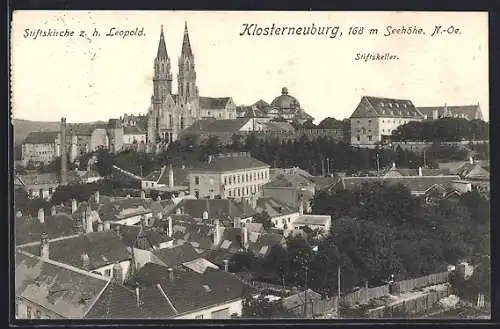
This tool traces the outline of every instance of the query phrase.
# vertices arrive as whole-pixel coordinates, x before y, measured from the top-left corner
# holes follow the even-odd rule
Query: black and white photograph
[[[17,11],[12,14],[10,37],[11,122],[13,129],[13,232],[12,319],[41,322],[48,320],[191,320],[320,320],[401,319],[408,321],[448,319],[459,320],[491,319],[490,165],[488,12],[326,11]]]

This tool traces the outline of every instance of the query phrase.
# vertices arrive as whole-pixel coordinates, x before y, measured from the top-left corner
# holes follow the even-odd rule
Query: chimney
[[[110,231],[110,221],[106,220],[105,219],[103,227],[104,231]]]
[[[178,207],[176,210],[176,214],[179,215],[183,214],[182,213],[182,211],[181,207]]]
[[[241,228],[241,218],[239,217],[235,217],[234,222],[234,228]]]
[[[419,176],[423,176],[422,171],[422,167],[419,167],[418,170],[418,174]]]
[[[72,199],[71,202],[71,210],[72,214],[76,212],[77,208],[78,204],[77,206],[77,202],[76,199]]]
[[[140,307],[141,306],[140,297],[140,291],[139,287],[136,287],[135,292],[136,290],[136,301],[137,307]]]
[[[473,157],[471,157],[473,156],[469,157],[469,162],[470,164],[474,164]]]
[[[90,265],[90,260],[88,254],[84,253],[81,256],[82,263],[82,267],[87,270],[89,269]]]
[[[145,199],[146,198],[145,193],[145,191],[143,190],[141,190],[141,199]]]
[[[432,114],[432,118],[435,120],[439,119],[438,118],[438,109],[433,109]]]
[[[121,234],[120,225],[116,225],[115,228],[115,234],[119,237],[121,238]]]
[[[123,280],[123,271],[121,266],[119,262],[116,262],[113,266],[112,270],[113,274],[113,280],[117,283],[122,284]]]
[[[96,203],[99,203],[100,201],[100,192],[97,190],[95,193],[94,198]]]
[[[171,164],[169,167],[169,187],[174,187],[174,174],[173,169]]]
[[[219,219],[215,219],[214,239],[213,243],[215,244],[213,245],[218,245],[220,241],[221,237],[220,236],[220,226]]]
[[[396,166],[395,162],[392,162],[392,168],[395,169],[396,167]]]
[[[204,220],[208,220],[209,218],[209,216],[208,211],[205,210],[202,215],[202,219]]]
[[[174,272],[173,268],[168,268],[168,277],[170,282],[173,282],[174,280]]]
[[[57,213],[57,211],[55,205],[51,207],[51,216],[55,216]]]
[[[100,232],[104,231],[104,227],[103,223],[99,222],[97,225],[97,231]]]
[[[298,212],[299,210],[299,215],[303,215],[304,213],[304,205],[303,200],[300,200],[299,203],[299,207]]]
[[[140,218],[140,223],[141,227],[147,226],[146,225],[146,218],[143,214]]]
[[[212,154],[211,156],[210,154],[208,157],[208,164],[210,164],[212,162],[213,158]]]
[[[67,153],[66,146],[67,148],[66,141],[66,118],[62,117],[64,118],[61,118],[60,133],[60,142],[61,164],[61,184],[63,185],[67,185]]]
[[[40,254],[40,257],[45,260],[48,260],[49,258],[49,245],[48,234],[44,232],[44,233],[41,234]]]
[[[157,214],[157,218],[160,220],[164,219],[163,218],[163,213],[161,209]]]
[[[171,237],[173,236],[173,221],[172,217],[169,216],[167,219],[168,219],[168,236]]]
[[[225,259],[224,260],[224,271],[227,272],[228,272],[228,267],[230,266],[228,266],[229,264],[229,260]]]
[[[43,208],[39,208],[38,213],[38,219],[41,224],[45,223],[44,222],[44,210]]]
[[[243,233],[243,246],[245,250],[248,246],[248,229],[246,225],[246,223],[244,223],[242,227]]]
[[[162,200],[160,195],[157,196],[157,201],[161,201]]]
[[[93,232],[93,223],[91,213],[91,211],[89,207],[84,214],[85,218],[85,223],[86,233],[90,233]]]

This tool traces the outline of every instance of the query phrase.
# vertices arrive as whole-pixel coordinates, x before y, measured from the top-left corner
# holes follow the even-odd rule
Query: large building
[[[216,98],[200,97],[196,81],[195,58],[190,43],[188,31],[186,23],[184,33],[181,55],[178,61],[177,94],[173,94],[173,76],[171,72],[171,62],[167,52],[164,33],[162,26],[156,59],[154,60],[153,93],[151,100],[151,105],[147,117],[147,136],[148,152],[159,151],[171,142],[176,140],[180,132],[191,125],[196,121],[204,117],[213,117],[217,119],[236,119],[236,107],[231,97]]]
[[[479,104],[475,105],[453,106],[448,106],[446,103],[444,106],[422,107],[417,108],[421,113],[425,115],[426,119],[435,120],[441,118],[447,117],[456,118],[463,118],[469,120],[476,120],[474,119],[484,120],[481,109]]]
[[[207,162],[202,166],[190,170],[188,176],[190,190],[190,194],[194,195],[198,198],[212,198],[219,197],[223,199],[228,198],[243,198],[247,199],[256,198],[260,195],[262,186],[269,181],[269,165],[258,160],[252,157],[247,152],[236,152],[238,153],[223,154],[215,156],[211,156]]]
[[[373,148],[379,143],[388,139],[391,135],[393,130],[397,129],[401,125],[405,124],[412,121],[423,121],[425,117],[413,104],[410,100],[405,100],[363,96],[357,107],[350,117],[351,127],[351,145],[361,147]]]

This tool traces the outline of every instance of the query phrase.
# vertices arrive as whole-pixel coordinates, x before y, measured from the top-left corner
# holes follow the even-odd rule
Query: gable
[[[372,106],[368,101],[366,97],[363,97],[355,110],[352,114],[350,118],[356,118],[375,117],[376,113]]]

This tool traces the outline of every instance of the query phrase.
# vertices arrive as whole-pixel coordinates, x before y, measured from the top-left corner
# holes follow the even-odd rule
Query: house
[[[187,264],[171,268],[155,264],[147,264],[135,275],[132,281],[137,293],[137,299],[145,302],[144,306],[153,305],[169,318],[176,319],[229,319],[233,315],[242,315],[242,302],[247,290],[245,286],[237,277],[230,273],[216,269],[211,266],[205,266],[197,267],[195,271]]]
[[[289,224],[297,219],[300,215],[298,210],[292,207],[287,204],[272,197],[262,197],[257,200],[257,205],[256,210],[259,212],[264,212],[268,214],[272,223],[273,223],[275,227],[279,229],[283,229],[288,228]]]
[[[307,291],[303,291],[289,296],[282,299],[282,303],[285,309],[291,312],[300,317],[304,316],[304,310],[307,315],[314,315],[313,304],[323,298],[319,293],[317,293],[310,289],[307,289]],[[304,308],[304,306],[307,302],[307,304]]]
[[[29,198],[37,198],[50,199],[52,195],[60,184],[60,176],[56,173],[32,173],[34,174],[15,175],[14,187],[24,189],[27,193]]]
[[[76,138],[76,146],[77,150],[76,152],[77,156],[79,156],[102,149],[109,149],[109,140],[107,131],[105,125],[99,124],[95,125],[95,124],[90,125],[88,124],[72,124],[68,130],[68,134],[75,138]]]
[[[256,212],[256,210],[247,202],[243,200],[238,202],[232,199],[184,199],[174,206],[169,212],[171,214],[183,214],[188,215],[196,219],[202,220],[206,222],[209,220],[217,218],[221,220],[229,219],[232,222],[235,218],[239,218],[244,222],[252,220]]]
[[[236,119],[236,106],[232,98],[230,97],[215,98],[211,97],[200,97],[199,101],[200,105],[201,113],[201,117],[211,117],[215,118],[219,120],[230,119]]]
[[[187,243],[185,244],[177,245],[167,248],[156,250],[146,250],[137,248],[133,250],[134,257],[134,264],[136,271],[141,270],[146,266],[146,267],[152,264],[155,264],[167,267],[173,267],[187,263],[202,257],[203,251],[197,250],[191,244]],[[143,272],[148,270],[145,269]]]
[[[15,313],[16,319],[83,319],[109,284],[111,278],[98,275],[56,262],[18,251],[15,256]]]
[[[59,131],[35,131],[29,133],[27,137],[23,140],[21,148],[21,159],[24,166],[26,166],[30,163],[37,165],[38,164],[47,164],[53,161],[58,157],[61,156],[61,135]],[[70,161],[73,162],[77,155],[77,136],[66,136],[66,148],[68,151]]]
[[[418,169],[414,169],[400,168],[392,167],[385,172],[383,176],[388,177],[414,176],[446,176],[451,175],[451,171],[448,169],[431,169],[419,167]]]
[[[212,198],[219,197],[223,199],[230,198],[237,198],[254,199],[261,191],[261,186],[269,181],[269,170],[270,166],[254,158],[248,152],[239,152],[213,156],[209,156],[208,161],[197,167],[189,170],[188,178],[190,194],[194,195],[198,198]]]
[[[136,126],[126,126],[124,127],[123,128],[123,143],[126,145],[135,144],[146,143],[146,131],[140,127]]]
[[[115,232],[109,231],[103,231],[101,232],[94,232],[78,235],[67,239],[49,240],[47,234],[42,234],[40,240],[40,244],[22,247],[22,251],[26,252],[44,259],[48,259],[106,277],[112,278],[115,271],[120,271],[120,282],[125,281],[129,277],[132,256],[128,247]]]
[[[359,147],[374,148],[377,144],[388,140],[391,135],[393,130],[395,130],[402,125],[412,121],[422,121],[425,117],[414,105],[410,100],[384,98],[367,96],[363,96],[359,104],[350,117],[351,129],[351,145]]]
[[[101,219],[113,222],[114,224],[131,225],[135,225],[141,222],[141,218],[150,219],[153,215],[153,209],[151,209],[153,201],[144,197],[138,198],[127,197],[123,198],[119,197],[112,197],[102,196],[101,204],[98,209],[98,213]]]
[[[284,203],[295,209],[299,209],[299,212],[310,212],[311,208],[311,201],[315,193],[315,184],[301,175],[281,175],[262,186],[262,197],[271,197]]]
[[[299,215],[295,220],[288,224],[289,231],[290,230],[300,229],[304,227],[307,227],[314,231],[314,230],[318,230],[324,234],[328,234],[330,230],[332,221],[330,215]]]
[[[222,144],[231,144],[233,140],[233,135],[249,132],[256,130],[260,127],[258,122],[253,118],[216,119],[214,118],[205,118],[195,122],[180,134],[181,138],[195,138],[198,143],[208,140],[211,137],[217,137]]]
[[[271,168],[270,171],[270,179],[273,180],[282,175],[300,175],[304,177],[309,179],[313,176],[308,172],[296,166],[289,168]]]
[[[479,103],[475,105],[449,106],[446,104],[443,106],[419,107],[417,109],[423,114],[424,114],[426,119],[435,120],[446,117],[459,118],[463,118],[469,120],[484,120],[481,109]]]
[[[164,165],[160,170],[155,170],[142,179],[141,184],[142,189],[146,191],[153,191],[175,193],[179,194],[180,193],[186,192],[189,190],[187,177],[188,171],[184,168],[176,168],[174,169],[171,165],[169,166]]]

